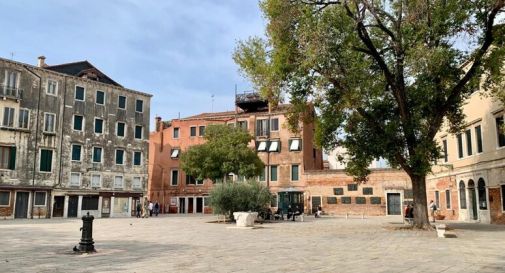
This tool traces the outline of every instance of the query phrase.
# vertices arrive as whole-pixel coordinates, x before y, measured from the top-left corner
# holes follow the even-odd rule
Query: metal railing
[[[23,90],[16,87],[9,86],[4,84],[0,84],[0,97],[16,99],[17,100],[22,99],[22,96]]]

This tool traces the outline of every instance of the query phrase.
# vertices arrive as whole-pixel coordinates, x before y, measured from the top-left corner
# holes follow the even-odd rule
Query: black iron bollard
[[[84,252],[95,252],[94,243],[92,236],[92,232],[94,216],[90,216],[88,211],[88,213],[84,216],[82,217],[83,225],[80,230],[82,230],[82,235],[81,240],[79,244],[79,248],[77,250],[74,246],[74,251]]]

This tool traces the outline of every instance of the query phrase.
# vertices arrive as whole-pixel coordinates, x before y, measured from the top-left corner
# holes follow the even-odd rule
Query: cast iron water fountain
[[[82,217],[83,225],[80,229],[82,231],[82,235],[81,240],[79,244],[79,247],[75,246],[74,246],[73,250],[76,252],[85,253],[91,253],[96,252],[95,248],[94,247],[94,242],[92,236],[93,224],[94,216],[90,215],[89,212],[84,216]]]

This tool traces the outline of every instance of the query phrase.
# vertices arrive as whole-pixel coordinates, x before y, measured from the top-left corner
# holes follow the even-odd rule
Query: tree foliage
[[[483,88],[496,92],[503,86],[504,26],[495,18],[504,11],[505,0],[351,0],[263,0],[260,4],[267,21],[266,39],[254,38],[239,42],[234,57],[242,71],[265,96],[278,96],[283,92],[288,92],[294,105],[313,103],[318,111],[316,141],[325,148],[345,147],[349,158],[347,171],[362,180],[366,179],[368,165],[375,158],[386,158],[392,166],[401,168],[412,178],[417,227],[426,227],[428,223],[426,205],[426,174],[431,170],[431,164],[440,157],[441,148],[434,139],[443,122],[447,121],[451,132],[459,132],[464,126],[464,117],[461,107],[465,99],[479,87],[481,75],[485,75]],[[293,111],[294,116],[301,115],[300,111]]]
[[[214,213],[220,214],[229,215],[230,219],[233,219],[233,212],[246,211],[259,212],[268,207],[273,197],[266,185],[254,180],[250,180],[243,183],[224,183],[216,184],[210,193],[210,205]]]
[[[259,175],[263,169],[264,165],[255,152],[255,151],[248,147],[248,143],[252,140],[252,136],[246,131],[240,128],[232,127],[225,125],[209,125],[206,129],[205,137],[206,143],[199,145],[192,146],[186,151],[181,153],[181,167],[187,174],[192,176],[199,180],[208,178],[214,181],[222,179],[227,175],[231,173],[246,177],[254,177]]]

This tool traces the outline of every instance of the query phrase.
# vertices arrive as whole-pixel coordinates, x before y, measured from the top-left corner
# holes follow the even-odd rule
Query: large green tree
[[[264,167],[263,163],[252,149],[247,146],[253,137],[245,130],[235,127],[224,125],[210,125],[206,128],[205,135],[206,143],[199,145],[192,146],[186,151],[181,153],[181,168],[188,174],[199,180],[208,178],[214,181],[225,179],[228,174],[231,173],[249,178],[257,176],[263,171]]]
[[[349,158],[347,171],[359,179],[367,179],[369,161],[381,157],[387,159],[392,166],[403,169],[411,178],[414,195],[416,228],[430,228],[427,211],[426,176],[431,169],[431,164],[440,157],[441,149],[434,138],[446,120],[452,133],[463,129],[464,117],[461,107],[465,99],[478,88],[481,76],[486,75],[484,88],[493,88],[503,80],[504,42],[505,32],[497,17],[504,12],[504,0],[335,0],[263,0],[260,4],[267,22],[266,39],[254,37],[238,43],[234,58],[243,72],[266,97],[279,97],[282,92],[288,92],[293,105],[304,105],[308,102],[313,103],[318,111],[316,141],[328,150],[341,145],[346,148]],[[304,107],[296,107],[292,115],[297,116]]]

